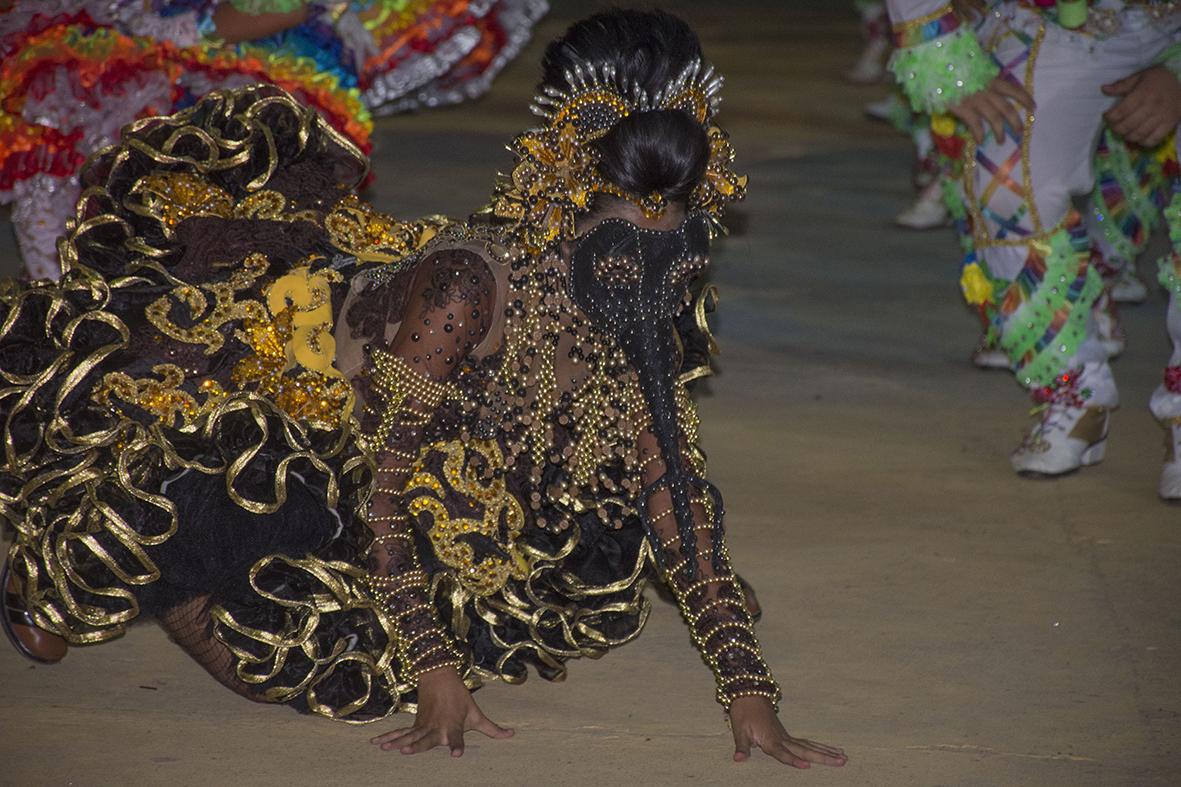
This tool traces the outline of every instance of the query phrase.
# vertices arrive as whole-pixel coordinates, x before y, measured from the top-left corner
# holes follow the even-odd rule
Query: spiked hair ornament
[[[618,75],[613,64],[580,63],[565,72],[566,89],[546,85],[529,108],[546,123],[517,137],[509,147],[517,161],[511,173],[499,181],[490,210],[498,218],[516,222],[525,245],[536,251],[557,240],[574,237],[574,216],[590,211],[595,194],[604,193],[634,203],[650,218],[660,217],[668,207],[664,194],[635,195],[604,179],[597,170],[598,154],[592,144],[633,113],[657,110],[683,110],[706,129],[711,149],[705,176],[692,192],[689,207],[720,219],[727,203],[743,198],[748,178],[736,174],[731,166],[735,154],[726,133],[712,122],[719,105],[723,79],[710,65],[695,60],[662,88],[651,94],[638,84]]]

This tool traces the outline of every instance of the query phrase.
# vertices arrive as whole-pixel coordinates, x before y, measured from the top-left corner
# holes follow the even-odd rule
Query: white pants
[[[1162,21],[1153,20],[1144,9],[1132,8],[1119,12],[1119,29],[1105,38],[1065,30],[1032,11],[1010,2],[996,5],[979,30],[983,45],[997,59],[1005,75],[1031,92],[1037,107],[1020,130],[1008,130],[1004,139],[998,140],[991,135],[975,149],[969,148],[964,186],[977,254],[995,280],[1041,283],[1041,274],[1030,264],[1030,242],[1046,240],[1069,223],[1082,221],[1072,207],[1073,197],[1090,193],[1094,179],[1092,164],[1104,113],[1116,100],[1103,94],[1101,87],[1150,66],[1158,54],[1178,39],[1181,13]],[[1072,358],[1063,358],[1062,369],[1086,367],[1094,404],[1115,405],[1119,400],[1093,321]],[[1021,319],[1021,309],[999,320],[1002,337],[1008,320]]]

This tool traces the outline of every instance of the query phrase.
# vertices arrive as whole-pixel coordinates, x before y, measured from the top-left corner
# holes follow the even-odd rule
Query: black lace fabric
[[[715,676],[718,702],[728,709],[732,701],[742,696],[762,696],[777,704],[780,697],[779,689],[762,655],[740,583],[731,566],[724,538],[713,532],[720,524],[712,524],[712,501],[703,494],[693,498],[692,506],[696,538],[696,572],[685,571],[690,559],[683,554],[681,536],[673,512],[672,497],[666,488],[653,493],[646,503],[662,556],[663,578],[674,595],[689,629],[692,641]],[[655,437],[647,432],[640,439],[645,485],[653,483],[665,473],[665,466]],[[688,446],[683,444],[682,455],[690,464]]]
[[[419,559],[416,528],[405,510],[403,493],[427,436],[426,431],[447,395],[446,383],[488,333],[493,317],[495,283],[487,265],[477,254],[455,248],[434,253],[419,262],[404,294],[405,278],[368,286],[346,310],[350,341],[364,341],[361,352],[367,359],[355,381],[379,466],[368,522],[374,537],[367,561],[373,595],[386,606],[398,629],[398,654],[405,680],[412,682],[422,673],[448,665],[459,666],[463,660],[450,632],[440,623],[430,596],[430,581]]]

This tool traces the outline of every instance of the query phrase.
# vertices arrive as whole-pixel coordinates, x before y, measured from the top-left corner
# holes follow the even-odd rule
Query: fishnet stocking
[[[156,617],[172,640],[178,644],[212,676],[220,683],[246,698],[256,701],[265,701],[264,697],[253,690],[251,686],[238,678],[235,671],[236,659],[228,648],[213,635],[210,596],[197,597],[177,605]]]

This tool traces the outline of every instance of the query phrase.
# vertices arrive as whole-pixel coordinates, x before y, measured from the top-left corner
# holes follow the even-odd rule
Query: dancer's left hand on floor
[[[843,766],[848,761],[842,749],[811,741],[794,738],[787,732],[778,718],[770,701],[760,695],[736,698],[730,706],[729,716],[735,743],[734,761],[741,762],[749,759],[752,745],[783,763],[802,769],[810,768],[813,763],[832,766]]]
[[[509,738],[515,733],[512,729],[500,727],[485,716],[454,669],[448,666],[425,673],[418,678],[419,701],[414,723],[411,727],[395,730],[373,738],[370,742],[386,751],[397,749],[403,754],[417,754],[442,745],[448,747],[453,757],[463,756],[464,748],[464,734],[468,731],[478,731],[491,738]]]

